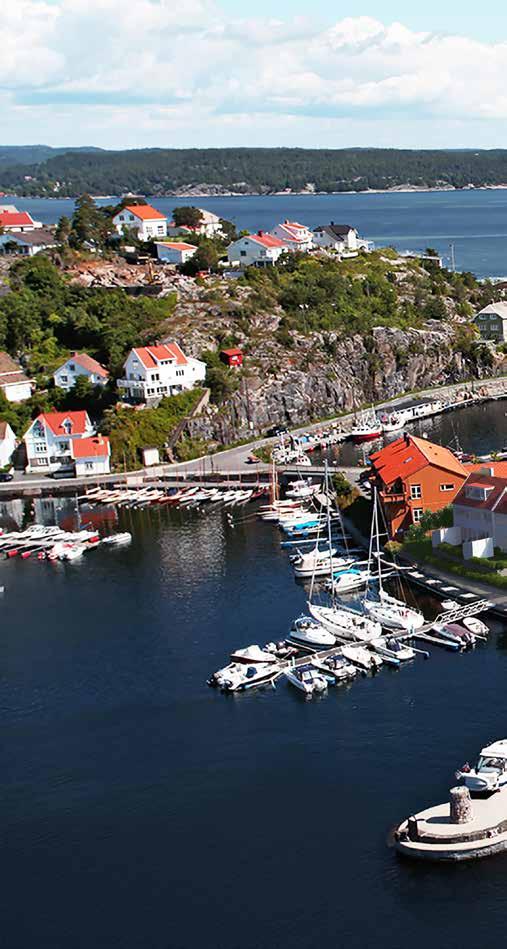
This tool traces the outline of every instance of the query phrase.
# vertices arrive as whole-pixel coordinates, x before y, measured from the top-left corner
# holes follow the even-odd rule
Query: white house
[[[20,212],[15,209],[13,210],[0,211],[0,228],[5,232],[13,231],[22,232],[30,232],[42,227],[42,222],[34,221],[29,213],[25,211]]]
[[[357,230],[349,225],[342,225],[331,222],[330,224],[317,227],[313,232],[314,241],[317,246],[327,249],[333,250],[339,253],[357,251],[359,239]]]
[[[157,256],[160,261],[180,265],[184,264],[193,257],[197,250],[196,246],[189,243],[172,241],[162,242],[155,242],[157,250]]]
[[[482,469],[470,475],[453,502],[454,528],[459,530],[463,541],[473,541],[492,538],[492,546],[507,551],[507,477],[495,476],[487,472],[496,468],[486,466]]]
[[[130,353],[124,365],[125,378],[118,380],[118,388],[123,391],[125,398],[133,402],[152,402],[164,397],[174,395],[204,381],[206,374],[206,366],[204,362],[190,357],[186,357],[176,342],[152,346],[135,348]]]
[[[110,457],[111,451],[109,437],[98,434],[89,437],[85,437],[76,440],[71,443],[71,449],[72,455],[75,465],[76,476],[95,474],[106,474],[110,472]]]
[[[28,256],[33,256],[38,253],[45,250],[57,247],[58,242],[52,232],[44,228],[40,228],[32,231],[8,231],[0,236],[0,253],[10,254],[13,253]]]
[[[234,265],[263,267],[275,264],[283,253],[288,251],[288,245],[276,236],[260,231],[256,234],[245,235],[228,246],[227,253],[229,262]]]
[[[9,402],[20,402],[24,401],[30,397],[35,387],[34,382],[27,377],[16,362],[6,352],[0,352],[0,388]]]
[[[209,211],[199,208],[201,216],[201,221],[196,229],[199,234],[209,237],[213,237],[217,235],[221,234],[221,220],[219,216]]]
[[[149,205],[134,205],[130,206],[126,206],[113,217],[113,224],[120,235],[128,231],[135,231],[139,240],[144,241],[167,236],[167,220],[166,216]]]
[[[89,417],[85,411],[73,411],[68,413],[60,412],[41,413],[30,425],[23,437],[25,443],[27,458],[26,472],[38,472],[42,469],[53,471],[63,465],[71,465],[75,459],[72,450],[73,442],[85,438],[89,438],[94,435],[94,430]]]
[[[482,338],[487,340],[491,340],[498,343],[507,342],[507,302],[493,303],[482,309],[475,317],[475,322]]]
[[[314,245],[313,232],[304,225],[286,220],[284,222],[275,226],[271,232],[271,234],[283,242],[292,251],[308,252]]]
[[[56,370],[53,377],[56,386],[65,390],[73,388],[77,380],[81,376],[85,376],[94,386],[101,385],[106,385],[109,378],[109,373],[100,363],[85,353],[81,353],[74,352],[65,363]]]
[[[14,432],[8,423],[4,421],[0,421],[0,469],[10,464],[16,445],[16,437]]]

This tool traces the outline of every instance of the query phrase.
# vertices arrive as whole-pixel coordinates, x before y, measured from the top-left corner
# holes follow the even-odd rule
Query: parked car
[[[52,472],[51,472],[49,476],[55,479],[67,479],[74,478],[76,475],[75,468],[70,466],[66,467],[62,467]]]
[[[14,476],[11,472],[0,472],[0,482],[8,482],[12,481]]]
[[[279,435],[285,434],[289,433],[287,427],[280,425],[276,425],[269,429],[267,433],[267,437],[275,437]]]

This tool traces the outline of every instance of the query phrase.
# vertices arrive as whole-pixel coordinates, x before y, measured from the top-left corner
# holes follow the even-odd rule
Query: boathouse
[[[220,352],[220,359],[228,366],[232,368],[238,368],[243,365],[244,357],[243,351],[238,348],[228,348],[230,349],[225,349]]]

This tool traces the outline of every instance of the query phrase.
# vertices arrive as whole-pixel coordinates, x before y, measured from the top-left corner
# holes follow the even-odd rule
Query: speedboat
[[[476,644],[476,638],[474,633],[462,626],[456,623],[435,623],[432,628],[438,635],[455,643],[459,644],[461,648],[469,648]]]
[[[366,597],[363,602],[364,608],[368,615],[387,628],[395,630],[403,630],[407,632],[414,632],[422,627],[425,622],[424,615],[418,610],[408,607],[406,603],[380,589],[377,598]]]
[[[310,664],[303,666],[287,669],[285,675],[289,682],[298,689],[308,695],[312,695],[315,693],[321,693],[327,690],[328,684],[326,677]]]
[[[209,686],[215,686],[228,692],[244,691],[265,685],[272,684],[281,673],[280,665],[273,661],[273,656],[271,664],[264,663],[256,664],[232,663],[212,675],[208,681]]]
[[[495,742],[481,750],[477,764],[473,769],[466,763],[456,774],[456,778],[463,780],[464,784],[470,791],[478,793],[491,793],[499,790],[507,784],[507,738]]]
[[[369,571],[352,565],[347,568],[339,570],[333,573],[333,579],[328,581],[326,585],[336,595],[350,592],[365,586],[369,578]]]
[[[416,653],[413,648],[401,642],[392,635],[387,637],[381,637],[376,640],[372,640],[371,645],[379,655],[383,657],[385,661],[394,665],[399,665],[403,662],[412,660],[416,657]]]
[[[114,546],[124,545],[129,544],[132,540],[132,534],[129,532],[120,532],[122,533],[113,534],[103,538],[102,543],[107,545]]]
[[[336,641],[335,636],[321,625],[305,615],[301,615],[294,622],[287,638],[287,643],[301,647],[308,650],[314,650],[316,651],[331,648],[336,645]]]
[[[349,681],[357,676],[358,672],[357,667],[352,664],[344,657],[339,655],[312,659],[312,665],[318,670],[330,681],[334,684],[340,682]]]
[[[337,638],[363,642],[379,637],[382,631],[380,623],[354,611],[343,608],[321,606],[310,603],[308,605],[311,615]]]
[[[258,665],[265,664],[273,664],[273,653],[262,648],[255,644],[244,648],[245,649],[239,649],[231,654],[231,658],[232,662]]]
[[[476,617],[467,617],[462,620],[462,625],[476,636],[488,636],[490,631],[488,626],[483,622]]]
[[[343,646],[342,654],[344,657],[364,671],[369,672],[374,672],[382,666],[384,660],[378,655],[361,646],[351,645]]]

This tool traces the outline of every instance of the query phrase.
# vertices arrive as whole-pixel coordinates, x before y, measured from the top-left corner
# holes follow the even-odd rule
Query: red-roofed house
[[[204,362],[190,357],[186,357],[177,343],[171,342],[164,344],[136,348],[131,351],[124,365],[125,377],[118,381],[118,386],[124,393],[126,399],[132,402],[145,403],[154,402],[166,396],[172,396],[186,389],[190,389],[204,381],[206,374],[206,366]]]
[[[27,456],[27,464],[26,468],[27,472],[51,471],[73,463],[72,443],[77,440],[88,438],[94,434],[94,429],[86,411],[73,411],[71,412],[55,412],[41,413],[30,425],[23,437],[25,444]]]
[[[228,246],[227,250],[228,260],[232,265],[245,267],[250,266],[264,267],[274,265],[282,254],[290,249],[288,245],[277,237],[267,233],[260,231],[256,234],[245,235]]]
[[[220,358],[228,367],[240,367],[243,365],[244,355],[242,350],[238,348],[228,348],[230,349],[225,349],[220,352]]]
[[[88,437],[83,437],[72,442],[71,447],[72,454],[75,464],[76,476],[91,474],[98,474],[109,473],[110,469],[110,457],[111,451],[109,438],[98,434]]]
[[[293,251],[306,252],[310,250],[314,245],[313,234],[306,226],[286,219],[283,223],[276,225],[271,234],[276,237],[288,245],[289,249]]]
[[[22,212],[16,211],[0,211],[0,227],[5,232],[30,232],[43,226],[40,222],[34,221],[29,213],[25,211]]]
[[[73,388],[77,379],[81,376],[85,376],[94,386],[106,384],[109,378],[109,373],[99,362],[85,353],[81,353],[74,352],[68,360],[56,370],[53,377],[56,386],[65,390]]]
[[[114,216],[113,224],[120,235],[131,230],[135,231],[139,240],[146,241],[153,239],[167,236],[167,220],[166,216],[149,205],[134,205],[125,207]]]
[[[461,530],[461,540],[466,542],[491,538],[493,548],[498,547],[507,552],[507,477],[496,477],[479,471],[472,474],[461,489],[453,502],[454,528]]]
[[[392,539],[407,530],[413,523],[417,523],[425,512],[435,512],[449,505],[454,499],[470,473],[450,450],[409,434],[405,434],[369,457],[372,469],[370,480],[377,489],[385,514],[389,534]]]
[[[156,241],[155,244],[157,251],[157,256],[159,261],[180,265],[185,263],[197,252],[197,246],[181,241],[170,241],[162,242]]]

